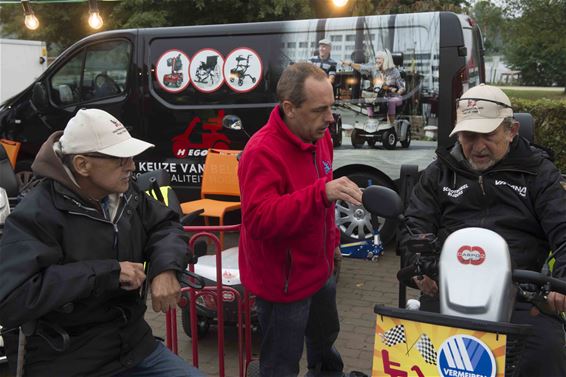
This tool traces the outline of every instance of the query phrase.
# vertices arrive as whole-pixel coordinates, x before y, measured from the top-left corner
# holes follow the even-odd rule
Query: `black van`
[[[395,188],[401,164],[418,164],[422,170],[431,161],[438,143],[446,144],[455,120],[455,101],[467,88],[485,81],[482,41],[479,29],[469,17],[446,12],[423,13],[277,22],[108,31],[90,36],[76,43],[60,55],[34,84],[2,105],[0,109],[0,137],[22,142],[17,167],[19,172],[28,170],[39,147],[54,130],[62,129],[79,108],[101,108],[111,113],[123,122],[133,135],[157,145],[138,158],[136,169],[140,172],[163,168],[171,173],[174,187],[183,201],[198,197],[204,158],[208,148],[243,149],[247,139],[246,134],[221,127],[225,115],[238,116],[250,135],[263,125],[276,102],[275,88],[282,69],[295,62],[313,60],[318,52],[318,41],[325,39],[331,42],[331,57],[338,65],[334,82],[336,98],[335,113],[338,121],[334,128],[336,141],[334,171],[335,176],[348,175],[361,186],[380,184]],[[374,77],[351,69],[344,61],[371,65],[380,49],[391,53],[406,85],[402,106],[398,108],[396,125],[388,134],[384,149],[371,135],[359,142],[359,131],[372,124],[382,126],[378,111],[368,112],[370,102],[380,108]],[[342,231],[344,243],[362,240],[373,235],[371,219],[362,209],[340,204],[337,208],[337,223]],[[386,224],[381,234],[386,240],[391,233]]]

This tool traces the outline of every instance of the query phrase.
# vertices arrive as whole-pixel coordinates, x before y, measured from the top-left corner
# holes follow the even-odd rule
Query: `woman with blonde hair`
[[[396,108],[402,104],[402,100],[401,96],[405,91],[405,82],[401,77],[399,70],[395,66],[392,55],[389,50],[385,49],[377,52],[375,58],[375,63],[360,64],[349,61],[343,62],[343,65],[352,67],[355,70],[359,71],[364,74],[372,74],[373,82],[374,87],[379,86],[385,91],[385,96],[387,99],[387,105],[388,109],[387,116],[389,123],[394,123],[396,115]]]

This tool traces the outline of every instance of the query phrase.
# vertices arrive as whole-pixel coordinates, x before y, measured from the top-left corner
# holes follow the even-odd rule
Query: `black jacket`
[[[532,146],[524,139],[517,137],[512,143],[506,157],[489,169],[481,173],[470,170],[458,143],[451,148],[437,150],[438,159],[425,169],[411,195],[406,214],[411,228],[416,232],[433,233],[438,236],[440,246],[450,233],[465,227],[480,227],[489,229],[501,235],[508,243],[514,268],[539,271],[551,249],[555,250],[566,241],[566,192],[561,183],[561,174],[543,151]],[[565,277],[566,252],[561,252],[556,258],[553,276]],[[402,231],[401,245],[405,246],[409,233]],[[413,254],[404,247],[408,260],[412,260]]]
[[[48,178],[26,196],[7,219],[0,247],[0,323],[6,330],[31,321],[58,326],[70,335],[70,345],[65,352],[54,351],[41,336],[28,336],[26,358],[26,376],[42,375],[65,376],[102,376],[111,375],[137,364],[154,350],[157,344],[149,326],[143,318],[146,308],[139,291],[127,291],[119,288],[119,261],[150,262],[149,281],[159,273],[168,270],[182,271],[186,267],[187,238],[178,221],[178,215],[142,192],[133,183],[123,197],[114,223],[105,220],[97,203],[84,198],[63,168],[50,145],[40,151],[33,167],[35,172]],[[15,360],[14,337],[17,331],[6,335],[9,359]]]

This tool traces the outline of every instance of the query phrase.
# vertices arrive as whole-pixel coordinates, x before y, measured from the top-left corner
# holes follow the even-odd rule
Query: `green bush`
[[[535,143],[549,148],[553,150],[555,155],[555,163],[562,172],[566,172],[566,153],[562,153],[566,150],[566,100],[552,100],[548,99],[530,100],[511,97],[510,99],[513,106],[514,112],[525,112],[530,113],[534,118],[535,126]]]

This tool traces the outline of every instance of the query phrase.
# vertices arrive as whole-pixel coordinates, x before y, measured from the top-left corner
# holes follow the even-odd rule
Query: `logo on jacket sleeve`
[[[331,165],[328,161],[324,161],[323,159],[322,163],[324,168],[324,171],[325,175],[329,173],[332,169]]]

